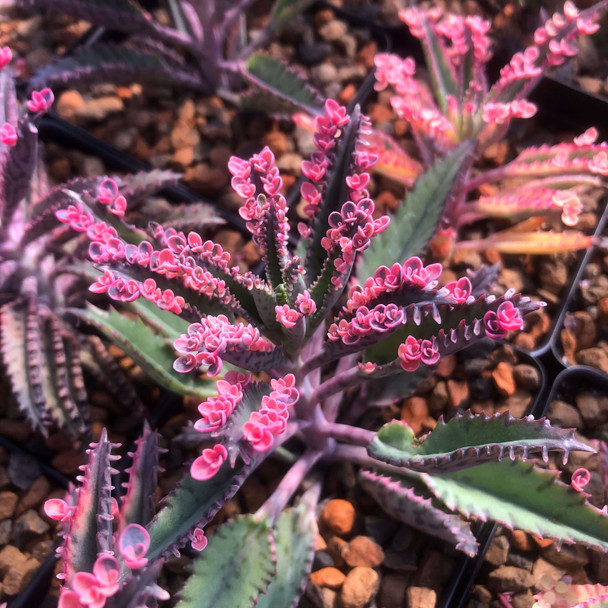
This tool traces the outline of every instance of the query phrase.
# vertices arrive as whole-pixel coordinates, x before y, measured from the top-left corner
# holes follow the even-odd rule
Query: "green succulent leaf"
[[[359,475],[362,487],[375,499],[390,516],[421,531],[446,541],[470,556],[477,554],[478,544],[470,528],[470,524],[457,515],[448,513],[434,504],[432,498],[428,496],[428,490],[421,484],[400,475],[385,475],[374,471],[362,470]]]
[[[110,340],[119,347],[140,366],[152,378],[167,388],[179,394],[196,396],[201,399],[205,399],[215,394],[215,382],[189,374],[182,374],[173,370],[173,363],[176,357],[174,350],[165,338],[155,333],[139,319],[131,319],[113,309],[105,311],[90,305],[84,310],[74,309],[70,311],[80,318],[90,323],[98,329]]]
[[[195,561],[192,575],[181,592],[180,608],[249,608],[255,606],[261,594],[265,593],[275,573],[276,560],[273,540],[269,524],[266,520],[258,521],[251,515],[239,517],[219,527],[209,539],[208,544],[201,556]]]
[[[450,508],[468,517],[486,518],[495,520],[511,528],[519,528],[542,537],[547,536],[568,543],[579,542],[604,551],[608,551],[608,516],[588,503],[584,496],[556,479],[556,473],[539,469],[532,464],[519,461],[504,460],[500,462],[488,462],[472,468],[438,475],[422,474],[422,478],[431,491]]]
[[[477,416],[468,412],[454,417],[447,424],[441,417],[435,429],[421,440],[417,440],[411,428],[403,422],[394,421],[383,426],[368,447],[368,453],[373,457],[387,463],[429,473],[437,473],[460,470],[489,461],[502,460],[505,456],[512,460],[518,457],[525,460],[540,452],[546,461],[549,450],[562,450],[566,461],[571,450],[593,452],[592,448],[575,439],[573,430],[552,427],[547,419],[536,420],[531,416],[520,419],[514,418],[507,412],[489,417],[484,414]]]
[[[357,279],[361,284],[374,273],[378,267],[384,265],[389,267],[396,262],[403,263],[409,258],[420,254],[432,236],[444,211],[447,201],[463,163],[470,158],[472,147],[471,142],[464,142],[437,162],[418,178],[413,189],[407,196],[404,203],[399,206],[387,229],[372,239],[370,247],[360,255],[357,267]]]
[[[317,528],[313,510],[302,500],[297,507],[280,514],[273,529],[276,548],[277,561],[276,574],[269,586],[266,594],[259,597],[257,608],[295,608],[305,586],[308,575],[311,569],[314,555]]]
[[[307,83],[305,79],[282,62],[264,53],[254,53],[246,62],[242,70],[244,77],[256,87],[256,93],[250,94],[243,98],[242,103],[245,108],[253,109],[263,106],[266,111],[284,112],[303,111],[309,114],[316,115],[321,112],[323,105],[323,97]],[[304,3],[300,0],[300,4]]]
[[[151,562],[162,556],[166,557],[175,550],[185,545],[189,538],[189,534],[196,526],[203,527],[208,523],[227,501],[234,496],[248,476],[264,457],[256,454],[246,464],[239,462],[233,470],[227,460],[210,480],[196,481],[187,472],[176,489],[163,504],[162,508],[148,526],[150,537],[150,546],[146,556]],[[205,551],[209,554],[209,548]]]

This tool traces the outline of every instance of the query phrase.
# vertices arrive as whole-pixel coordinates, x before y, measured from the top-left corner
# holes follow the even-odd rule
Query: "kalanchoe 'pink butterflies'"
[[[9,123],[4,123],[0,129],[0,141],[4,144],[8,146],[13,146],[16,144],[18,137],[17,132],[14,126]]]
[[[147,564],[148,560],[144,557],[150,544],[150,538],[147,530],[138,524],[130,524],[125,527],[120,536],[118,545],[120,554],[125,561],[126,566],[132,569],[137,569],[141,568]]]
[[[584,487],[590,482],[591,476],[589,471],[585,468],[579,468],[573,472],[571,480],[571,484],[572,488],[578,492],[583,492]]]
[[[208,541],[207,537],[206,537],[204,532],[201,528],[197,528],[193,531],[192,536],[191,545],[194,550],[199,551],[204,550],[207,545]]]
[[[44,513],[50,518],[57,521],[67,521],[71,518],[74,508],[68,505],[64,500],[57,498],[47,500],[44,504]]]
[[[212,448],[204,449],[202,453],[192,464],[190,470],[191,475],[194,479],[201,480],[209,479],[214,476],[217,471],[227,458],[228,453],[225,447],[221,444],[217,444]]]
[[[12,59],[12,52],[9,47],[5,46],[5,47],[0,48],[0,69],[2,69],[10,63]]]
[[[45,88],[39,91],[33,91],[30,99],[27,103],[27,107],[32,113],[46,112],[52,106],[54,99],[54,95],[50,89]]]

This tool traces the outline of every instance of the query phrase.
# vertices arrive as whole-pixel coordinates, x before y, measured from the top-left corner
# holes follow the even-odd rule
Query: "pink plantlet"
[[[9,123],[4,123],[0,128],[0,141],[4,144],[10,147],[14,146],[17,142],[18,138],[17,132],[14,126]]]
[[[52,519],[58,521],[66,522],[70,520],[74,511],[74,507],[68,505],[68,503],[61,499],[56,498],[47,500],[44,504],[44,511],[47,516]]]
[[[403,344],[400,345],[398,351],[401,367],[406,371],[414,371],[418,369],[422,355],[421,346],[421,340],[417,339],[412,336],[408,336]]]
[[[293,328],[296,324],[301,315],[298,311],[290,308],[286,303],[284,306],[275,306],[276,320],[287,329]]]
[[[590,481],[591,477],[590,473],[587,469],[583,468],[579,468],[573,472],[571,480],[571,486],[576,492],[582,493],[584,489]]]
[[[596,141],[598,136],[598,132],[595,127],[591,127],[579,136],[575,137],[573,141],[578,146],[586,146],[593,145]]]
[[[212,448],[204,449],[202,453],[192,464],[190,469],[190,473],[193,478],[197,480],[202,481],[212,478],[217,472],[227,458],[228,453],[225,447],[221,444],[217,444]]]
[[[12,58],[12,52],[9,46],[5,46],[0,49],[0,70],[7,66],[11,62]]]
[[[39,91],[33,91],[30,99],[27,103],[27,108],[33,113],[39,113],[48,111],[54,100],[54,96],[52,92],[49,88],[45,88]]]
[[[100,555],[95,562],[93,569],[93,573],[97,579],[102,594],[109,597],[115,594],[119,587],[120,566],[118,561],[113,555]]]
[[[82,602],[79,595],[76,591],[71,590],[66,587],[61,587],[61,590],[58,604],[58,608],[87,608],[87,605]]]
[[[73,589],[78,595],[80,601],[85,605],[91,608],[103,608],[106,601],[106,595],[103,593],[97,577],[93,574],[86,572],[77,572],[72,579],[71,584]]]
[[[144,558],[150,544],[150,537],[146,529],[138,524],[129,524],[123,530],[120,535],[118,543],[118,549],[120,554],[124,560],[127,567],[131,569],[138,569],[144,567],[148,562],[147,558]]]
[[[200,528],[195,528],[192,534],[191,543],[191,548],[199,552],[204,550],[207,545],[208,541],[207,537],[205,535],[204,531]]]

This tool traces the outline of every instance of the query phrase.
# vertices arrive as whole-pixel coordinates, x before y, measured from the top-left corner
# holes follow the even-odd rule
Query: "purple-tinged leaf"
[[[64,563],[64,572],[68,581],[75,572],[91,572],[98,553],[113,550],[112,533],[112,494],[111,476],[114,471],[112,464],[118,457],[111,454],[113,444],[108,441],[105,428],[98,442],[92,444],[87,452],[89,456],[88,464],[82,467],[84,473],[79,479],[82,485],[77,491],[77,499],[76,508],[70,524],[63,553]]]
[[[120,509],[118,529],[119,534],[126,526],[133,523],[145,525],[150,521],[155,513],[156,500],[157,478],[159,470],[159,460],[158,433],[151,430],[147,420],[144,424],[143,433],[136,442],[136,450],[128,455],[132,458],[132,465],[125,471],[129,476],[128,481],[123,484],[125,491]]]
[[[389,515],[421,531],[439,538],[453,545],[459,550],[470,556],[477,555],[478,544],[470,528],[470,524],[462,519],[457,515],[448,513],[435,505],[432,498],[428,496],[428,492],[407,478],[399,475],[390,476],[367,470],[362,470],[359,475],[362,487],[371,494],[374,498]]]
[[[484,414],[475,417],[470,411],[462,415],[457,415],[446,423],[441,416],[436,428],[422,439],[417,439],[411,428],[403,422],[395,421],[383,426],[367,449],[370,456],[390,464],[428,473],[450,472],[475,466],[487,461],[518,458],[524,461],[540,453],[546,462],[549,450],[562,451],[565,464],[570,452],[575,450],[589,452],[594,449],[575,439],[573,430],[552,427],[547,419],[534,420],[532,416],[520,419],[514,418],[507,412],[489,417]]]

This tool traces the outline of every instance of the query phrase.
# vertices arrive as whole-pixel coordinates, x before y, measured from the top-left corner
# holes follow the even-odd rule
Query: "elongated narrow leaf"
[[[65,573],[69,579],[76,572],[91,572],[98,553],[112,550],[112,495],[111,475],[114,471],[110,464],[119,457],[111,455],[113,445],[108,441],[105,428],[98,442],[92,444],[88,451],[89,461],[85,467],[81,486],[77,491],[77,502],[63,550]]]
[[[369,492],[389,515],[423,532],[430,534],[448,542],[468,555],[473,557],[477,552],[478,544],[470,528],[470,524],[457,515],[448,513],[434,505],[431,497],[423,495],[428,492],[411,480],[399,475],[389,476],[367,470],[362,470],[359,475],[362,487]]]
[[[60,58],[39,70],[29,83],[32,88],[63,86],[80,86],[102,82],[111,82],[117,84],[128,84],[134,82],[152,82],[162,84],[183,86],[201,91],[204,87],[197,75],[187,68],[185,64],[179,66],[160,54],[121,45],[99,43],[87,48],[77,50],[72,55]]]
[[[127,482],[123,484],[126,491],[122,501],[119,519],[119,533],[127,525],[133,523],[144,525],[148,524],[155,512],[156,500],[157,478],[159,467],[159,459],[158,434],[152,431],[146,420],[142,435],[136,442],[136,450],[128,455],[132,458],[132,464],[126,471],[129,476]]]
[[[173,363],[176,357],[174,350],[165,338],[156,334],[139,319],[131,319],[115,310],[105,311],[89,305],[86,310],[71,310],[74,314],[98,328],[106,337],[119,347],[140,366],[147,374],[166,388],[183,395],[191,395],[204,399],[215,393],[215,382],[197,377],[189,374],[180,374],[173,369]]]
[[[264,457],[256,454],[247,464],[239,462],[233,470],[227,460],[210,480],[196,481],[187,473],[172,494],[164,501],[163,506],[149,525],[150,546],[146,556],[151,562],[162,556],[166,557],[186,544],[189,539],[189,534],[196,527],[204,527],[229,499],[234,496],[248,476]]]
[[[50,9],[65,13],[77,19],[81,19],[90,22],[94,25],[102,26],[127,33],[135,32],[142,33],[148,29],[152,29],[149,14],[134,0],[25,0],[25,5],[32,8],[49,10]]]
[[[441,417],[434,430],[421,440],[417,440],[411,428],[403,422],[395,421],[384,425],[368,447],[369,454],[379,460],[395,465],[430,473],[454,471],[474,466],[487,461],[501,460],[505,457],[513,460],[517,457],[525,460],[540,452],[546,460],[549,450],[562,450],[566,461],[571,450],[593,452],[593,448],[575,439],[573,430],[552,427],[547,419],[536,420],[531,416],[521,419],[514,418],[507,412],[489,417],[483,414],[477,416],[469,412],[456,416],[446,423]]]
[[[555,232],[551,231],[547,232],[522,232],[510,229],[498,232],[484,239],[473,241],[462,241],[456,244],[456,248],[480,250],[493,249],[506,254],[522,254],[545,255],[589,248],[594,242],[594,238],[575,231]]]
[[[423,171],[422,165],[403,151],[394,139],[388,135],[377,129],[373,129],[367,138],[374,152],[378,155],[378,159],[372,171],[395,180],[409,187],[413,184],[418,177]]]
[[[474,516],[483,520],[493,519],[511,528],[519,528],[542,537],[547,536],[568,543],[580,542],[604,551],[608,551],[608,516],[588,503],[584,496],[556,479],[556,473],[538,469],[532,464],[518,461],[504,460],[500,462],[488,462],[472,468],[439,475],[422,474],[423,479],[432,492],[451,509],[456,510],[468,517]]]
[[[297,507],[281,513],[273,529],[277,557],[276,574],[269,586],[266,594],[259,597],[257,608],[295,608],[304,589],[311,569],[314,555],[317,529],[314,509],[302,501]]]
[[[433,234],[444,211],[447,200],[461,167],[471,157],[471,143],[465,142],[436,163],[425,173],[418,178],[412,192],[407,195],[404,203],[400,205],[386,230],[373,238],[369,248],[360,255],[357,270],[357,278],[361,283],[372,275],[377,268],[382,265],[390,266],[396,262],[403,262],[413,256],[420,254]]]
[[[270,527],[266,520],[256,521],[253,516],[242,516],[220,526],[210,538],[207,547],[194,564],[193,573],[180,593],[181,599],[178,605],[181,608],[249,608],[255,606],[260,595],[265,592],[274,575],[276,559]]]
[[[322,111],[323,103],[323,98],[317,91],[310,86],[304,78],[289,68],[282,62],[264,53],[255,53],[249,59],[242,70],[244,77],[256,87],[256,93],[247,95],[242,101],[244,107],[251,109],[262,106],[268,112],[283,112],[304,111],[315,116]]]

